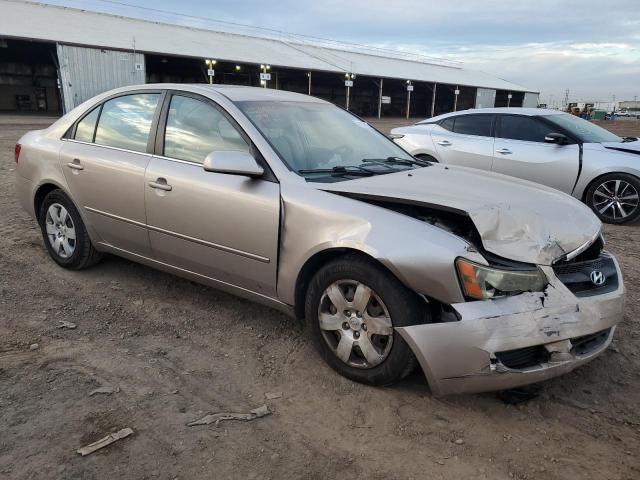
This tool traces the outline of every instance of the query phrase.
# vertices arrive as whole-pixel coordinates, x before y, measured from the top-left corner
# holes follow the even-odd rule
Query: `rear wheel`
[[[327,363],[342,375],[356,381],[373,385],[387,385],[402,379],[413,370],[416,360],[410,349],[394,328],[428,322],[427,310],[423,302],[383,268],[357,256],[346,256],[324,266],[314,277],[308,289],[305,307],[306,315],[316,346]]]
[[[46,248],[54,261],[64,268],[79,270],[93,265],[99,261],[102,254],[94,249],[82,220],[74,204],[65,193],[58,189],[50,192],[42,202],[39,213],[39,222]]]
[[[589,206],[600,219],[604,223],[620,224],[633,221],[640,217],[640,180],[636,177],[632,175],[621,173],[611,173],[603,176],[594,181],[587,190],[586,201]]]

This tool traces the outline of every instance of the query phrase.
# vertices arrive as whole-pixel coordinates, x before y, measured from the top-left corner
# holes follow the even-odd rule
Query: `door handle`
[[[496,150],[496,153],[499,153],[505,155],[513,153],[510,150],[506,148],[504,148]]]
[[[77,170],[83,170],[84,168],[81,164],[79,159],[75,158],[72,162],[67,163],[67,165],[70,169]]]
[[[151,181],[148,183],[149,187],[165,191],[170,191],[172,190],[172,186],[168,184],[167,183],[166,179],[162,178],[159,178],[155,181]]]
[[[438,141],[437,143],[442,146],[450,146],[451,144],[452,143],[446,140],[440,140],[442,141]]]

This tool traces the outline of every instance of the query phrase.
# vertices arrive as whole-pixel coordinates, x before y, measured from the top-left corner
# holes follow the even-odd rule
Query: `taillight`
[[[18,163],[19,157],[21,150],[21,144],[17,143],[15,146],[14,151],[14,159],[16,163]]]

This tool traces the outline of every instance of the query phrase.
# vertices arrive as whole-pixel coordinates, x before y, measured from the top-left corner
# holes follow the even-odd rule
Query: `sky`
[[[191,0],[187,2],[172,0],[44,0],[48,3],[226,31],[243,28],[220,22],[227,22],[386,48],[462,62],[466,68],[480,70],[541,92],[541,102],[559,106],[569,88],[569,101],[592,101],[633,100],[640,97],[640,0],[541,0],[531,1],[509,0],[456,0],[452,1],[414,0],[277,0]],[[148,8],[176,12],[180,15],[152,11]]]

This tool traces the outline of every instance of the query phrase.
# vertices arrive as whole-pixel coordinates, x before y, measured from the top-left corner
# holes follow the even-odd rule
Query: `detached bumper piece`
[[[624,305],[624,286],[617,263],[613,257],[603,253],[599,267],[607,277],[605,285],[592,288],[580,288],[585,272],[594,264],[572,266],[574,272],[565,271],[556,273],[552,267],[541,267],[550,282],[545,291],[481,301],[468,302],[451,305],[461,317],[459,321],[396,328],[419,360],[433,394],[437,396],[450,394],[502,390],[539,382],[564,374],[593,359],[608,347],[614,335],[616,324],[622,320]]]

